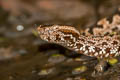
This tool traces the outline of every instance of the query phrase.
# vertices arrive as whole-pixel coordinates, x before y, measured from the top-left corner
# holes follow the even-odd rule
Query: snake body
[[[120,55],[120,37],[119,35],[109,36],[84,36],[80,34],[78,30],[77,31],[74,27],[68,26],[61,26],[57,25],[54,25],[50,26],[43,26],[45,27],[39,26],[37,29],[37,30],[39,34],[41,39],[51,43],[55,43],[63,46],[71,50],[73,50],[79,53],[79,54],[83,54],[89,56],[99,58],[108,58],[115,57]]]

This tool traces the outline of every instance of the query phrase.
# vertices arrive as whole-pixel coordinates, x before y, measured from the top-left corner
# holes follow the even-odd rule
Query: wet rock
[[[17,25],[16,30],[19,31],[23,31],[24,30],[24,26],[22,25]]]
[[[38,73],[39,76],[45,76],[49,74],[54,73],[52,72],[56,69],[55,68],[51,68],[49,69],[43,69],[39,72]]]
[[[72,74],[79,74],[86,71],[87,69],[87,67],[85,66],[81,66],[76,68],[72,71]]]
[[[110,65],[114,65],[119,61],[115,58],[111,58],[113,59],[109,59],[108,61]]]
[[[74,62],[74,59],[70,58],[66,60],[67,63],[72,62]]]
[[[78,57],[73,60],[78,61],[79,61],[83,62],[90,61],[94,60],[95,58],[83,55],[80,57]]]
[[[48,60],[48,62],[53,63],[59,63],[65,60],[67,58],[65,56],[58,54],[55,54],[51,55],[51,56]]]

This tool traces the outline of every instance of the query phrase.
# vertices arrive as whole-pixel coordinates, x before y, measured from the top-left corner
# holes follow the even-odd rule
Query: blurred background
[[[81,65],[79,64],[71,64],[74,62],[70,62],[71,66],[69,63],[69,69],[67,67],[67,69],[64,67],[68,66],[69,59],[68,57],[68,62],[64,62],[64,59],[65,61],[67,57],[63,56],[57,55],[57,59],[52,57],[54,56],[50,54],[63,53],[69,53],[69,51],[67,52],[65,51],[67,50],[62,47],[57,45],[49,44],[39,39],[38,35],[35,29],[37,26],[42,25],[60,24],[61,25],[71,25],[75,27],[79,30],[84,29],[90,27],[94,27],[98,20],[102,19],[102,18],[110,16],[115,13],[115,12],[118,8],[120,4],[120,0],[0,0],[0,79],[3,80],[61,80],[75,80],[67,77],[69,77],[74,74],[68,74],[69,70],[74,66]],[[45,75],[51,73],[55,70],[56,70],[56,72],[46,77],[43,77],[44,73]],[[94,79],[90,77],[87,79],[80,79],[79,77],[79,80],[88,80],[88,79],[92,80]],[[46,68],[46,64],[48,69],[49,66],[51,70],[42,70],[44,69],[42,68]],[[62,60],[64,65],[59,65]],[[85,75],[89,75],[90,74],[89,70]],[[58,67],[58,70],[55,69]],[[55,65],[56,63],[57,65],[56,67]],[[58,75],[62,75],[58,77]],[[58,59],[59,56],[60,59]],[[51,68],[52,65],[52,70]],[[65,73],[67,74],[62,74]],[[53,66],[54,63],[54,67]]]

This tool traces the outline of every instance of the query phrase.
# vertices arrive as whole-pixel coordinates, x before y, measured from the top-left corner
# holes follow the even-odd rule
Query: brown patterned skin
[[[39,26],[37,29],[37,30],[39,34],[41,39],[47,41],[51,43],[55,43],[63,46],[71,50],[73,50],[81,54],[82,54],[93,57],[102,58],[110,58],[115,57],[120,55],[120,37],[117,35],[110,37],[112,36],[86,36],[80,35],[79,31],[77,31],[74,27],[68,26],[64,26],[55,25],[51,26],[43,26],[45,27]]]

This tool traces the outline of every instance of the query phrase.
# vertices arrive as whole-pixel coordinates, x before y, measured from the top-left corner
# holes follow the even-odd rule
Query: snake
[[[44,26],[41,25],[37,27],[37,31],[39,35],[39,36],[41,39],[50,43],[54,43],[65,47],[78,53],[78,54],[82,54],[87,56],[99,58],[101,59],[102,58],[111,58],[116,57],[120,55],[120,36],[118,35],[108,36],[110,35],[90,35],[88,36],[80,34],[80,32],[75,28],[71,26],[54,25],[46,26],[48,25]],[[115,23],[115,18],[113,22]]]

